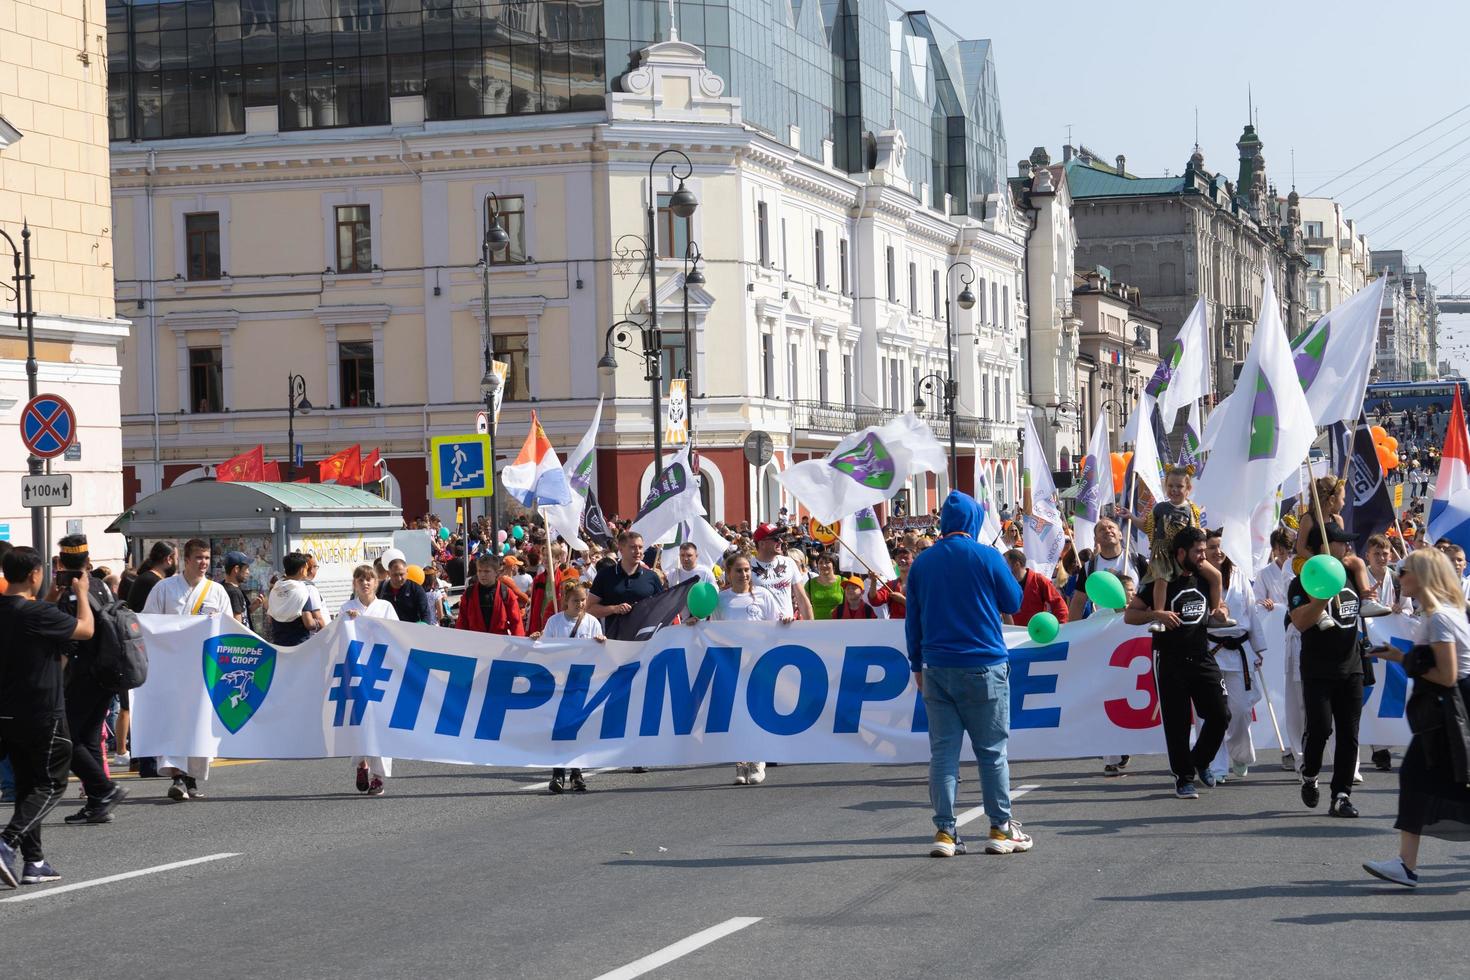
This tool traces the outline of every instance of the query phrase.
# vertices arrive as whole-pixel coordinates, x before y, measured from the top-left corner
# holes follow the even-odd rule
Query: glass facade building
[[[430,121],[603,109],[603,95],[633,66],[638,50],[669,35],[669,0],[108,0],[109,124],[113,140],[147,140],[244,133],[245,108],[275,106],[281,131],[387,124],[392,96],[421,96]],[[950,194],[952,213],[980,214],[984,196],[997,190],[1005,170],[1005,142],[989,42],[962,39],[923,12],[906,12],[889,0],[675,0],[679,38],[704,48],[709,66],[741,101],[746,122],[785,142],[796,125],[802,155],[821,160],[824,141],[832,141],[834,165],[851,173],[870,168],[875,134],[893,125],[903,130],[910,150],[905,164],[914,187],[928,183],[936,210]]]

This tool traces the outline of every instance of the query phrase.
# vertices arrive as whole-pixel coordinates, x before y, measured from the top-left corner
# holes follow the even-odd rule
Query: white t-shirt
[[[750,559],[754,584],[767,588],[772,593],[782,618],[794,617],[792,589],[799,573],[798,566],[790,559],[782,555],[777,555],[769,564],[754,558]]]
[[[195,586],[190,586],[182,574],[176,574],[160,581],[149,593],[142,612],[154,614],[193,615],[198,606],[197,614],[202,615],[220,614],[232,616],[232,609],[228,595],[221,584],[204,578]],[[200,604],[201,590],[203,600]]]
[[[604,636],[604,631],[601,623],[596,617],[585,613],[581,615],[579,624],[564,612],[558,612],[546,621],[542,631],[542,639],[571,638],[579,638],[592,639]]]
[[[680,566],[667,574],[669,588],[673,588],[691,579],[696,579],[713,585],[717,585],[712,573],[708,568],[697,565],[695,569],[687,571]]]
[[[351,612],[363,617],[398,621],[398,617],[394,606],[386,600],[375,598],[365,607],[354,594],[344,602],[339,609],[338,618],[347,617]]]
[[[1470,624],[1462,610],[1442,606],[1421,619],[1416,642],[1428,644],[1442,642],[1454,643],[1456,658],[1456,680],[1470,677]]]
[[[534,577],[526,572],[521,572],[511,577],[511,579],[519,590],[524,594],[529,595],[534,583]]]
[[[710,619],[721,621],[755,621],[774,622],[790,616],[790,612],[782,612],[778,598],[769,588],[754,584],[748,593],[736,593],[729,589],[719,592],[719,605]]]
[[[320,612],[330,621],[331,615],[327,608],[320,592],[318,588],[312,580],[308,579],[303,581],[312,598],[315,610]]]

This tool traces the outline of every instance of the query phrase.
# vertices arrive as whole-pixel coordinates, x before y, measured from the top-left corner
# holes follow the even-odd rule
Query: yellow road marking
[[[261,763],[272,760],[256,759],[233,759],[231,760],[216,760],[211,763],[211,770],[215,769],[235,766]],[[139,778],[139,773],[132,771],[110,773],[112,779],[134,779]],[[69,778],[69,782],[79,782],[78,778],[74,775]],[[161,776],[157,778],[168,778]]]

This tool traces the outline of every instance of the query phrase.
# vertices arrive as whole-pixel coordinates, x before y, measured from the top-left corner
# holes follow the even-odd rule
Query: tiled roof
[[[1076,158],[1065,163],[1068,184],[1073,198],[1179,194],[1183,191],[1185,184],[1184,178],[1179,176],[1151,178],[1120,176],[1110,168],[1106,171],[1091,166]]]

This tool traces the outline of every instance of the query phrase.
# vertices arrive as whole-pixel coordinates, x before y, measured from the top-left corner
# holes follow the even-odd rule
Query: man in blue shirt
[[[977,757],[984,806],[991,825],[985,852],[1003,855],[1030,850],[1034,842],[1011,816],[1007,750],[1009,719],[1009,655],[1002,628],[1001,614],[1015,614],[1021,606],[1021,589],[999,552],[977,540],[984,515],[974,498],[953,490],[945,500],[940,519],[940,540],[917,556],[909,573],[905,630],[912,669],[927,712],[931,750],[930,787],[936,831],[929,853],[938,858],[966,852],[956,830],[955,804],[960,753],[964,734],[968,732]]]

